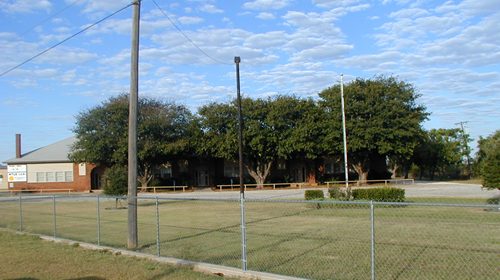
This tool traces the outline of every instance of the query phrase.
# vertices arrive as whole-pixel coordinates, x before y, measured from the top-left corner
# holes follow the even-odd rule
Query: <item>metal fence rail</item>
[[[429,203],[398,203],[363,201],[313,201],[196,199],[149,197],[138,197],[139,251],[153,255],[172,257],[276,274],[313,279],[498,279],[498,264],[500,260],[500,213],[497,205]],[[0,227],[126,249],[127,241],[127,215],[122,197],[95,196],[91,195],[67,196],[46,195],[40,196],[32,195],[4,198],[0,200]]]
[[[375,180],[367,180],[365,181],[367,185],[374,184],[374,185],[383,184],[384,186],[395,185],[410,185],[415,183],[414,179],[379,179]],[[325,182],[327,187],[330,187],[330,185],[334,186],[338,185],[339,186],[345,185],[346,181],[329,181]],[[350,180],[346,183],[355,185],[359,185],[361,183],[357,180]]]

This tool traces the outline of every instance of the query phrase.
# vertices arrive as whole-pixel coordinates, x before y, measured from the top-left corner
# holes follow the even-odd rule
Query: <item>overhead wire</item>
[[[49,20],[62,13],[71,7],[79,1],[81,0],[75,0],[61,9],[57,11],[43,19],[24,31],[18,36],[22,36],[30,32],[36,28],[37,27],[43,24]]]
[[[197,49],[204,55],[215,62],[222,64],[229,65],[233,65],[233,64],[222,61],[210,55],[202,49],[184,32],[168,15],[158,4],[155,0],[152,0],[152,1],[158,9],[169,21],[176,30],[182,34],[184,38],[188,41]]]
[[[1,73],[0,72],[0,77],[2,77],[7,74],[17,69],[44,54],[60,45],[77,36],[83,33],[93,27],[106,20],[124,10],[133,5],[133,3],[131,3],[127,5],[107,16],[99,20],[84,28],[70,36],[42,51],[35,55],[16,65]]]

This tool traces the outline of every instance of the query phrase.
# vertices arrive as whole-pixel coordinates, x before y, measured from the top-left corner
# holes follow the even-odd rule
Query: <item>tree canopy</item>
[[[278,159],[289,159],[293,157],[315,158],[319,155],[321,147],[319,143],[322,133],[322,113],[312,99],[302,99],[291,96],[279,96],[274,98],[262,99],[243,98],[242,104],[244,127],[243,133],[244,153],[244,163],[249,173],[259,185],[264,183],[271,169],[273,163]],[[237,131],[238,132],[236,107],[234,103],[214,103],[201,107],[198,112],[200,125],[205,141],[200,142],[199,150],[206,154],[231,160],[236,160],[238,152]]]
[[[428,115],[424,106],[417,103],[418,94],[412,85],[392,77],[381,77],[366,80],[358,78],[344,86],[346,124],[349,160],[362,182],[367,180],[371,162],[382,157],[391,157],[403,161],[410,159],[417,144],[422,131],[421,125]],[[336,85],[322,91],[319,95],[321,99],[320,103],[328,114],[328,128],[324,144],[324,148],[326,152],[333,155],[342,153],[342,126],[340,85]]]
[[[420,140],[418,145],[415,150],[413,158],[414,162],[420,169],[420,177],[422,177],[426,171],[432,181],[436,175],[442,178],[453,175],[453,177],[458,176],[460,172],[459,166],[462,162],[462,154],[463,138],[461,134],[461,130],[456,128],[452,129],[432,129],[425,132]]]
[[[482,138],[478,141],[479,147],[477,158],[483,183],[483,187],[491,189],[500,189],[500,130],[498,130],[493,134],[486,138]]]
[[[189,139],[192,115],[188,109],[183,106],[143,97],[138,102],[138,156],[139,180],[142,186],[146,186],[151,178],[153,168],[173,157],[181,155],[189,149]],[[71,160],[81,162],[90,162],[108,167],[116,165],[127,166],[128,132],[128,108],[129,100],[127,94],[112,98],[95,107],[80,113],[77,117],[76,125],[74,129],[77,139],[70,155]]]

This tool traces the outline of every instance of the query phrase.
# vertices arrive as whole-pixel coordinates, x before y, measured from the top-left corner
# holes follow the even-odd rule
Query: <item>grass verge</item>
[[[375,234],[375,260],[377,278],[385,279],[498,279],[497,266],[500,254],[500,212],[485,211],[485,207],[410,205],[404,207],[376,206],[374,214]],[[316,203],[267,201],[246,201],[247,269],[313,279],[367,279],[370,275],[370,212],[368,207],[350,204],[334,207],[315,207]],[[241,268],[241,231],[239,202],[233,201],[162,200],[159,206],[159,233],[161,255],[177,258]],[[18,229],[22,220],[23,231],[53,235],[56,228],[58,237],[96,244],[99,230],[100,244],[120,248],[126,248],[127,210],[113,208],[115,200],[100,198],[100,213],[95,200],[61,198],[57,200],[55,220],[52,199],[26,199],[22,200],[22,213],[19,201],[0,202],[0,227]],[[153,200],[141,199],[138,206],[139,252],[156,255],[156,208]]]
[[[0,230],[0,247],[3,251],[0,255],[1,268],[0,273],[0,279],[111,279],[219,279],[223,277],[208,275],[196,272],[189,268],[163,264],[138,258],[116,255],[106,251],[97,251],[80,248],[76,245],[68,245],[41,240],[38,236],[16,234]]]

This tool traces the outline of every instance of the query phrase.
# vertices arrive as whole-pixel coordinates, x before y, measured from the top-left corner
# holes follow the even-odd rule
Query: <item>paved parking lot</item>
[[[414,184],[397,186],[406,190],[406,197],[443,197],[466,198],[488,198],[496,196],[500,196],[500,190],[490,190],[482,189],[480,184],[465,184],[446,182],[417,182]],[[303,199],[305,189],[283,189],[279,190],[248,190],[245,194],[246,199]],[[184,192],[186,193],[178,192],[174,193],[172,192],[159,194],[160,196],[165,197],[191,198],[214,199],[220,198],[229,199],[239,199],[239,191],[221,191],[202,190],[204,191]],[[322,187],[326,195],[327,189]],[[149,196],[154,194],[145,194]]]

